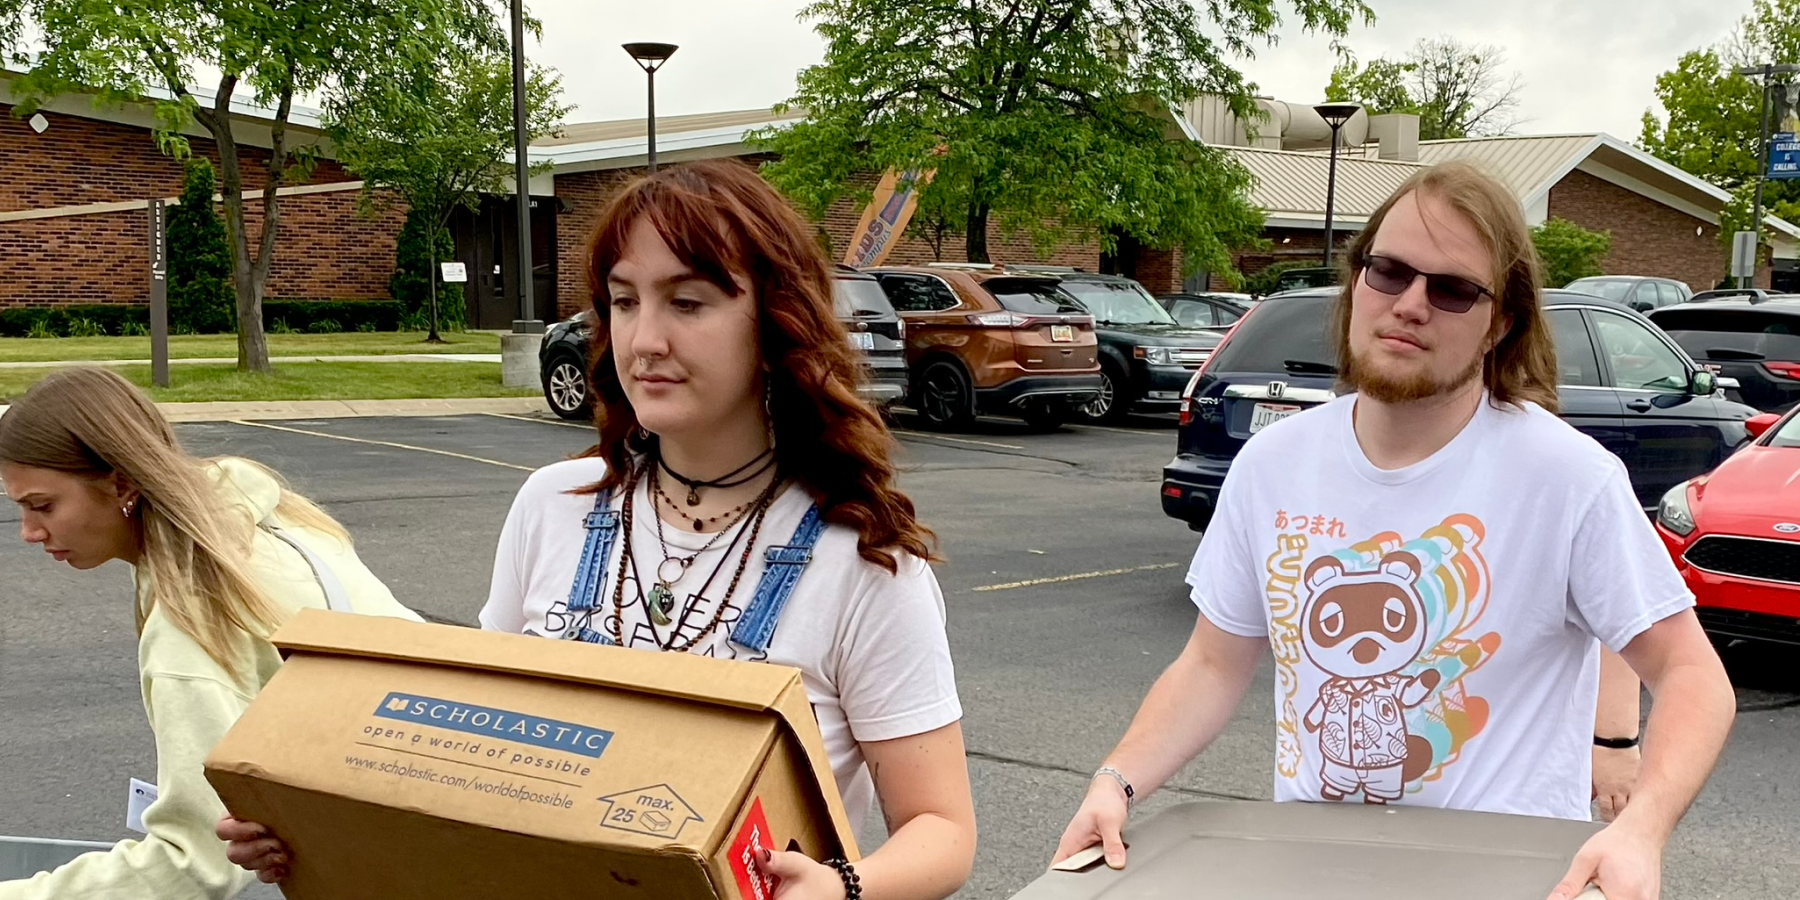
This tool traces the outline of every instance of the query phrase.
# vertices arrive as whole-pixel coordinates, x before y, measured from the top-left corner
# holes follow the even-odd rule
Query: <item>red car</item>
[[[1697,600],[1699,618],[1716,640],[1755,640],[1800,645],[1800,406],[1783,415],[1765,414],[1748,419],[1744,424],[1754,439],[1712,472],[1675,486],[1662,498],[1657,515],[1657,529]]]

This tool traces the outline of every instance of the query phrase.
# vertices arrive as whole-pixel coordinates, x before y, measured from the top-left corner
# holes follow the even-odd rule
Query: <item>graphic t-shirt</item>
[[[772,502],[737,590],[726,593],[744,546],[728,534],[699,556],[672,585],[676,600],[668,626],[654,623],[645,603],[663,558],[645,482],[636,490],[632,541],[638,579],[628,567],[619,626],[622,646],[651,651],[700,639],[690,652],[710,657],[776,663],[800,669],[852,827],[862,827],[877,798],[859,743],[897,739],[936,730],[962,718],[947,639],[943,597],[931,568],[916,557],[900,553],[898,576],[859,557],[855,530],[827,525],[779,620],[766,655],[729,641],[731,630],[754,595],[768,547],[788,543],[812,502],[803,490],[791,485]],[[554,464],[534,472],[517,494],[499,539],[489,599],[479,617],[484,629],[556,637],[570,624],[568,599],[587,538],[585,523],[596,498],[568,493],[600,481],[607,469],[603,460],[584,458]],[[611,635],[615,578],[625,541],[621,533],[604,568],[596,610],[575,623]],[[712,537],[663,526],[670,550],[684,556],[699,552]],[[716,567],[719,576],[703,590]],[[610,508],[619,509],[617,491]]]
[[[1276,423],[1248,442],[1234,462],[1187,578],[1200,613],[1226,633],[1270,639],[1277,668],[1275,799],[1413,804],[1584,820],[1589,818],[1591,742],[1598,690],[1599,641],[1617,651],[1659,621],[1693,606],[1693,600],[1642,510],[1618,458],[1537,405],[1497,407],[1485,398],[1465,430],[1430,458],[1399,470],[1381,470],[1368,461],[1354,435],[1352,395]]]

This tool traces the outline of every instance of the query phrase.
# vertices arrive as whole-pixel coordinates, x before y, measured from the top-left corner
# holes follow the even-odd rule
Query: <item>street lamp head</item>
[[[675,44],[649,42],[624,43],[623,48],[647,71],[653,72],[671,57],[679,49]]]
[[[1362,109],[1361,105],[1352,103],[1327,103],[1312,107],[1334,131],[1342,126],[1358,112]]]

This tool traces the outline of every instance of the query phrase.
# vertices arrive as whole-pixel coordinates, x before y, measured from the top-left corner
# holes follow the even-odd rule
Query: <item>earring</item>
[[[136,504],[136,500],[124,502],[121,506],[121,512],[124,517],[129,518],[133,515]]]

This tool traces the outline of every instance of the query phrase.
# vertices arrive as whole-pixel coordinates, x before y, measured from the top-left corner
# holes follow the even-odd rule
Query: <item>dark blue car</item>
[[[1758,411],[1725,398],[1713,373],[1698,365],[1650,321],[1625,305],[1588,295],[1551,290],[1543,298],[1558,350],[1561,417],[1623,458],[1642,507],[1653,513],[1662,495],[1678,483],[1711,470],[1749,439],[1743,422]],[[1220,488],[1233,459],[1250,436],[1275,421],[1334,398],[1336,367],[1327,332],[1337,288],[1300,291],[1264,299],[1245,317],[1195,377],[1184,396],[1176,457],[1164,468],[1162,503],[1165,513],[1203,531],[1212,516]]]

